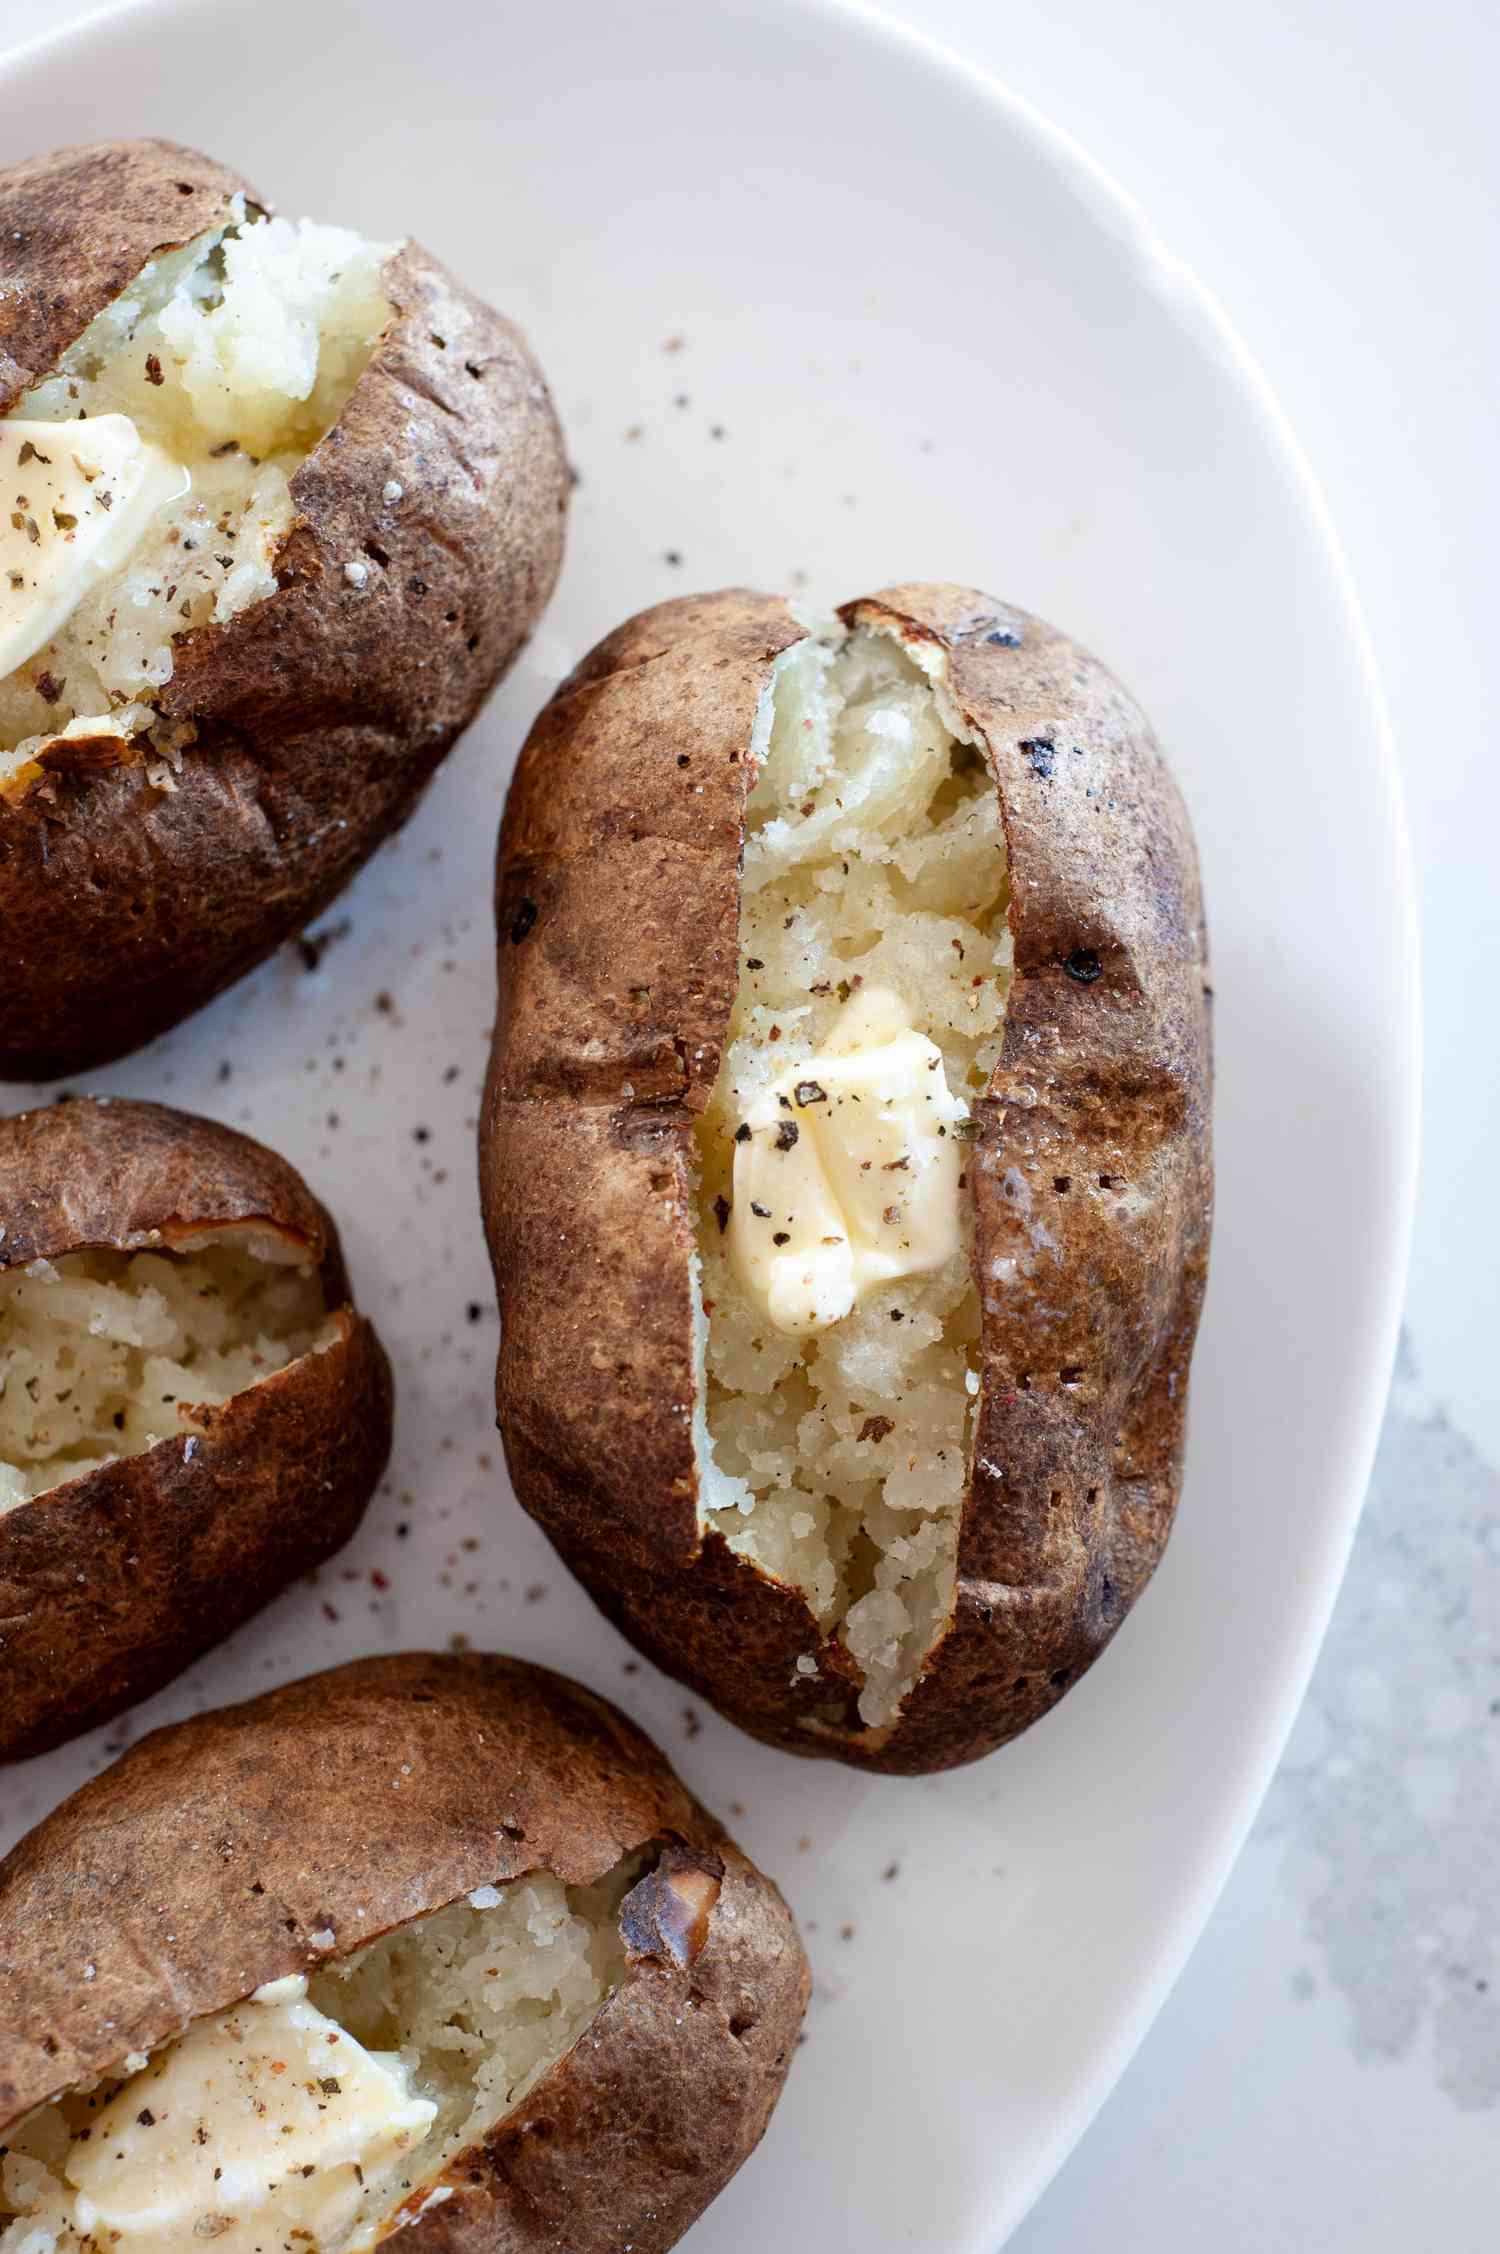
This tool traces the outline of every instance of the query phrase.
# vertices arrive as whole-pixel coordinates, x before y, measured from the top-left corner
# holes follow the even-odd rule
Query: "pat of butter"
[[[737,1277],[778,1330],[798,1336],[842,1320],[873,1285],[941,1267],[960,1247],[961,1142],[954,1130],[968,1108],[946,1085],[940,1050],[912,1027],[909,1014],[893,991],[871,987],[848,1002],[824,1050],[770,1082],[750,1103],[736,1134],[728,1248]]]
[[[109,414],[67,423],[18,419],[0,421],[0,678],[11,673],[54,637],[81,602],[102,580],[126,563],[158,510],[191,489],[191,473],[142,437],[128,416]]]
[[[120,2089],[68,2154],[64,2171],[76,2190],[76,2229],[146,2246],[211,2238],[223,2254],[246,2254],[296,2238],[324,2244],[350,2227],[363,2197],[359,2171],[371,2179],[426,2133],[437,2113],[433,2103],[411,2097],[405,2065],[396,2057],[367,2050],[306,2000],[250,2001],[195,2025]]]

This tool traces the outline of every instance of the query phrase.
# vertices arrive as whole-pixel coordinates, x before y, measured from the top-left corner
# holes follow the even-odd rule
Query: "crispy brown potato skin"
[[[87,1248],[136,1247],[154,1231],[168,1247],[206,1227],[252,1227],[291,1239],[318,1265],[328,1309],[337,1312],[344,1336],[325,1352],[308,1354],[221,1405],[184,1411],[183,1436],[80,1476],[0,1516],[0,1762],[40,1753],[158,1690],[351,1536],[383,1471],[391,1442],[392,1388],[389,1364],[372,1326],[354,1311],[334,1224],[291,1167],[245,1135],[151,1103],[76,1101],[0,1121],[0,1271]]]
[[[613,1708],[561,1677],[498,1656],[409,1654],[357,1662],[151,1735],[47,1818],[0,1866],[0,2131],[50,2094],[147,2051],[265,1981],[307,1971],[482,1885],[545,1869],[567,1884],[594,1881],[635,1848],[662,1840],[664,1862],[714,1873],[721,1885],[703,1935],[679,1951],[633,1954],[634,1973],[600,2010],[588,2034],[488,2136],[446,2171],[454,2196],[404,2225],[399,2243],[418,2254],[588,2254],[660,2254],[676,2241],[758,2143],[783,2082],[808,1994],[808,1965],[781,1895],[680,1785],[655,1747]]]
[[[297,520],[279,555],[279,592],[231,620],[183,636],[161,709],[196,730],[174,792],[152,787],[140,749],[104,740],[59,746],[38,779],[0,804],[0,883],[10,909],[12,972],[0,994],[0,1078],[51,1078],[122,1056],[188,1015],[314,918],[412,809],[434,770],[511,661],[549,597],[560,566],[570,478],[546,383],[518,330],[410,243],[384,269],[393,320],[336,424],[291,480]],[[0,226],[6,288],[0,292],[0,413],[41,376],[155,251],[177,246],[223,221],[236,191],[265,208],[240,177],[171,143],[136,140],[61,151],[0,172]],[[362,590],[344,578],[349,560],[369,565]],[[405,496],[392,508],[380,496],[393,478]]]
[[[951,693],[989,750],[1008,840],[1015,970],[1001,1060],[977,1115],[970,1175],[982,1334],[977,1440],[960,1534],[955,1611],[898,1719],[881,1732],[860,1727],[853,1662],[819,1631],[802,1598],[699,1530],[692,1429],[693,1124],[715,1082],[737,980],[738,873],[754,711],[776,654],[802,634],[781,600],[737,591],[664,605],[626,624],[588,658],[537,719],[506,805],[498,865],[500,1005],[481,1130],[480,1178],[503,1322],[497,1415],[517,1494],[609,1616],[651,1657],[753,1734],[784,1748],[905,1774],[952,1766],[994,1749],[1043,1714],[1103,1648],[1147,1580],[1165,1543],[1180,1489],[1189,1362],[1204,1288],[1211,1210],[1206,944],[1194,846],[1182,803],[1139,710],[1100,665],[1050,626],[967,588],[902,586],[845,607],[846,623],[881,625],[946,652]],[[821,1675],[798,1677],[796,1659],[812,1651]]]

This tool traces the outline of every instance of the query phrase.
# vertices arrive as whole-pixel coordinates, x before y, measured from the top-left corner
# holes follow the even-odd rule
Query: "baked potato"
[[[626,623],[587,657],[535,722],[506,805],[498,862],[500,1004],[481,1128],[480,1183],[502,1314],[497,1413],[516,1493],[606,1612],[640,1648],[751,1733],[781,1747],[899,1773],[937,1769],[986,1753],[1044,1714],[1109,1641],[1161,1555],[1179,1493],[1189,1364],[1204,1286],[1210,1223],[1210,1071],[1203,910],[1187,814],[1140,712],[1102,666],[1050,626],[965,587],[913,584],[849,603],[826,628],[809,627],[781,600],[738,590],[668,603]]]
[[[151,1103],[78,1099],[0,1120],[0,1761],[44,1751],[154,1692],[348,1538],[360,1520],[390,1452],[392,1409],[390,1366],[370,1324],[355,1312],[333,1222],[289,1164],[239,1133]]]
[[[0,548],[0,878],[9,908],[10,971],[0,995],[0,1075],[28,1080],[70,1073],[126,1053],[194,1010],[308,923],[410,811],[427,780],[514,655],[548,598],[560,565],[569,474],[548,390],[520,333],[415,244],[376,245],[342,229],[277,219],[238,173],[170,142],[142,140],[67,149],[0,170]]]
[[[75,2254],[83,2245],[166,2254],[216,2240],[221,2254],[345,2254],[397,2232],[408,2254],[657,2254],[675,2243],[758,2143],[784,2080],[807,1997],[807,1964],[783,1899],[680,1785],[657,1750],[610,1706],[562,1678],[499,1656],[409,1654],[354,1663],[153,1734],[57,1809],[0,1864],[0,2241],[2,2254]]]

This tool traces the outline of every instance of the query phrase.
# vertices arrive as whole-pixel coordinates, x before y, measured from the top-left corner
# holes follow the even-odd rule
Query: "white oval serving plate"
[[[335,937],[312,971],[293,948],[175,1035],[91,1085],[163,1097],[260,1132],[301,1165],[340,1215],[361,1302],[377,1317],[398,1369],[398,1442],[389,1480],[350,1550],[126,1723],[0,1779],[0,1847],[146,1725],[363,1651],[470,1638],[566,1667],[626,1704],[789,1891],[818,1974],[807,2038],[765,2147],[691,2236],[701,2254],[815,2247],[992,2254],[1089,2121],[1163,1997],[1227,1872],[1287,1731],[1336,1588],[1368,1470],[1392,1349],[1412,1190],[1416,1072],[1415,946],[1398,791],[1372,666],[1334,542],[1298,453],[1225,322],[1084,156],[995,85],[870,17],[825,4],[576,0],[545,10],[474,0],[147,0],[14,57],[1,72],[8,158],[50,143],[148,131],[202,143],[243,168],[279,204],[390,236],[413,231],[525,325],[552,379],[581,477],[563,586],[537,637],[410,825],[323,922]],[[1187,790],[1202,845],[1217,981],[1219,1215],[1183,1514],[1165,1565],[1109,1653],[1045,1723],[995,1758],[935,1781],[873,1781],[755,1747],[629,1656],[512,1503],[490,1417],[495,1320],[474,1189],[473,1127],[492,1007],[491,854],[507,774],[532,713],[565,668],[611,623],[666,594],[741,580],[829,600],[924,575],[970,581],[1063,623],[1116,667],[1150,711]]]

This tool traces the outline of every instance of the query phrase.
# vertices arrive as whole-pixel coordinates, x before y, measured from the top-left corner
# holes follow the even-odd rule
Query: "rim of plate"
[[[1405,1035],[1406,1064],[1384,1114],[1395,1189],[1387,1224],[1380,1301],[1369,1313],[1363,1370],[1350,1385],[1350,1408],[1362,1435],[1327,1506],[1300,1605],[1296,1664],[1285,1669],[1278,1693],[1265,1699],[1258,1727],[1242,1760],[1232,1813],[1196,1834],[1152,1962],[1138,1974],[1077,2080],[1075,2098],[973,2243],[976,2254],[989,2254],[1016,2229],[1086,2132],[1146,2035],[1198,1941],[1253,1824],[1301,1704],[1341,1585],[1368,1486],[1393,1367],[1414,1225],[1419,1153],[1422,1034],[1419,921],[1405,795],[1384,689],[1350,568],[1319,481],[1271,385],[1225,308],[1197,272],[1168,248],[1137,199],[1078,139],[1027,97],[935,36],[863,0],[754,0],[763,15],[820,15],[910,61],[967,98],[986,106],[1068,184],[1096,223],[1106,228],[1195,350],[1217,360],[1270,448],[1284,461],[1329,575],[1370,718],[1369,768],[1388,838],[1396,883],[1389,902],[1405,974],[1389,999]],[[81,16],[0,52],[0,79],[86,43],[101,30],[160,13],[206,12],[216,0],[108,0]]]
[[[1363,1435],[1325,1512],[1317,1564],[1302,1600],[1297,1663],[1285,1672],[1278,1696],[1266,1698],[1255,1739],[1242,1760],[1234,1815],[1199,1833],[1191,1851],[1192,1870],[1178,1881],[1176,1914],[1165,1923],[1156,1957],[1118,2011],[1115,2026],[1078,2079],[1076,2100],[994,2219],[1003,2245],[1041,2196],[1093,2122],[1149,2031],[1200,1938],[1259,1811],[1305,1695],[1343,1579],[1368,1488],[1393,1370],[1413,1235],[1418,1178],[1423,1028],[1415,877],[1403,780],[1383,684],[1350,566],[1318,478],[1271,384],[1222,303],[1192,267],[1168,248],[1135,195],[1072,134],[1028,98],[927,31],[894,18],[868,0],[775,0],[775,5],[810,8],[873,35],[994,108],[1071,184],[1094,218],[1115,232],[1122,254],[1154,280],[1159,301],[1171,285],[1170,317],[1188,333],[1195,348],[1217,358],[1270,445],[1285,462],[1326,564],[1371,719],[1370,778],[1377,784],[1397,881],[1391,904],[1406,973],[1391,1005],[1404,1030],[1406,1058],[1387,1124],[1396,1186],[1387,1232],[1381,1302],[1367,1323],[1371,1344],[1361,1380],[1351,1386]]]

